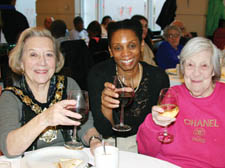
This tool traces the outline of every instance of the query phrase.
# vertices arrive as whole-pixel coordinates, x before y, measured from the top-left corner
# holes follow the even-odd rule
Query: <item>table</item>
[[[158,168],[179,168],[179,167],[175,165],[165,161],[155,158],[139,154],[135,153],[127,152],[123,151],[119,151],[119,168],[139,168],[137,167],[143,168],[147,168],[151,167]],[[21,157],[18,157],[13,159],[9,159],[4,156],[0,156],[0,161],[7,161],[11,162],[11,164],[12,168],[22,168],[20,165]],[[89,148],[84,148],[83,151],[88,155],[89,159],[89,163],[94,164],[94,158],[91,153]],[[34,152],[36,151],[31,151]]]
[[[120,151],[119,154],[119,168],[151,168],[149,167],[156,168],[179,168],[179,167],[171,163],[155,158],[144,155],[134,153],[130,152]]]

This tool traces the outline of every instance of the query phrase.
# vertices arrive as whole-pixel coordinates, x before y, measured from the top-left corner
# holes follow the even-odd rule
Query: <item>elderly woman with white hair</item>
[[[137,139],[139,153],[151,156],[171,162],[184,168],[196,167],[213,168],[225,167],[224,150],[225,152],[225,136],[224,132],[225,128],[225,123],[224,119],[225,115],[224,110],[225,98],[225,84],[220,82],[219,81],[221,74],[220,57],[222,52],[209,40],[202,37],[197,37],[190,40],[183,49],[180,56],[180,64],[181,72],[184,78],[184,84],[172,87],[171,89],[178,94],[177,95],[179,113],[176,119],[167,117],[162,117],[161,114],[165,111],[159,106],[153,106],[152,113],[148,115],[143,123],[139,128]],[[168,132],[174,135],[173,143],[163,144],[157,140],[158,133],[164,130],[163,126],[167,126]]]

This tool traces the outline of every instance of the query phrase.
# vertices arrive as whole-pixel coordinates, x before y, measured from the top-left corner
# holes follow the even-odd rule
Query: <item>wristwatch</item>
[[[89,147],[91,142],[91,141],[95,139],[100,140],[98,141],[102,142],[102,138],[98,136],[91,136],[89,139]]]

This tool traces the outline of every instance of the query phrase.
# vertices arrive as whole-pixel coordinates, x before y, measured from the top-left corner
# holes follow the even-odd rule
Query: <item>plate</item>
[[[74,159],[74,158],[83,160],[83,163],[76,168],[84,168],[88,162],[89,160],[88,156],[84,151],[76,150],[71,150],[64,147],[47,147],[45,148],[39,149],[35,151],[33,151],[25,155],[21,160],[21,167],[24,168],[58,168],[57,166],[57,162],[61,159]]]
[[[171,69],[167,69],[165,70],[168,75],[177,75],[177,71],[176,68],[169,68]]]
[[[222,67],[221,74],[221,79],[223,79],[224,81],[225,77],[225,67]]]

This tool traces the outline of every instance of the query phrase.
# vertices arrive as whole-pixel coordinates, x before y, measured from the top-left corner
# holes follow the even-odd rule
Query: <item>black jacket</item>
[[[168,25],[173,22],[174,19],[176,15],[176,8],[177,10],[176,0],[166,0],[166,1],[163,6],[159,16],[157,19],[156,23],[162,28],[160,29],[163,29]]]
[[[16,10],[12,5],[11,8],[7,9],[1,9],[1,13],[3,24],[2,30],[4,35],[7,42],[7,43],[11,44],[15,44],[16,43],[19,36],[21,32],[25,30],[27,28],[29,28],[29,25],[27,20],[25,16],[21,13],[17,11]]]

